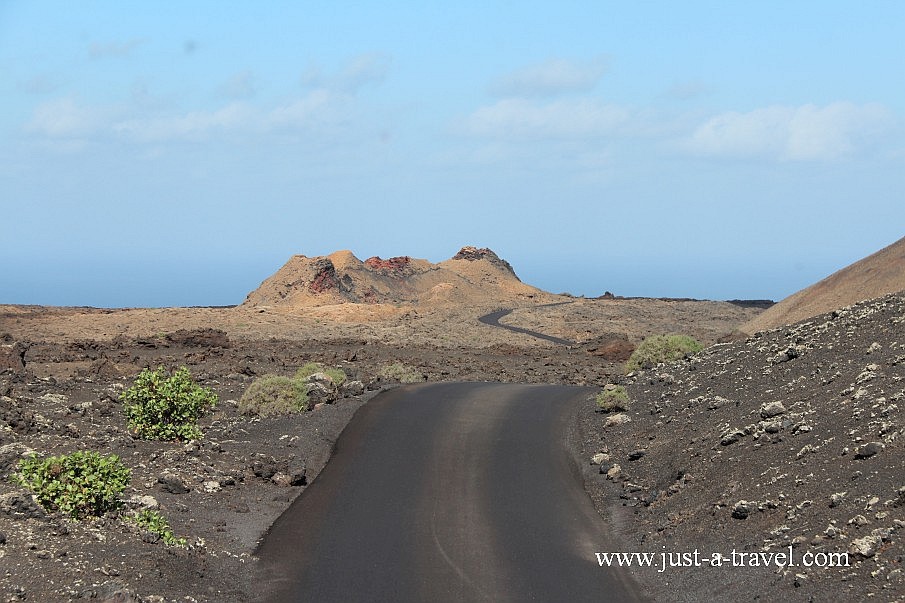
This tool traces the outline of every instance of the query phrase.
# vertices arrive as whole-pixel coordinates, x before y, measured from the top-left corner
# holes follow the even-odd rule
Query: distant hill
[[[905,237],[883,249],[840,270],[826,278],[786,298],[740,327],[740,331],[748,335],[804,320],[808,318],[862,301],[905,290]]]
[[[285,265],[248,295],[243,305],[306,307],[351,303],[368,304],[391,304],[406,303],[422,305],[468,304],[477,305],[512,302],[520,299],[551,300],[557,297],[521,282],[508,262],[500,258],[490,249],[466,246],[450,259],[436,264],[426,260],[403,256],[386,259],[374,257],[361,261],[349,251],[338,251],[327,256],[309,257],[298,255],[291,257]]]

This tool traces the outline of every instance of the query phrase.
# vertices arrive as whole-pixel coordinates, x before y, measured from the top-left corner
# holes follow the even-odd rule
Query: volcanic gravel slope
[[[898,241],[838,271],[816,283],[789,296],[740,327],[740,332],[750,334],[807,319],[834,309],[905,290],[905,237]]]
[[[905,601],[905,363],[905,294],[894,294],[825,314],[805,322],[754,335],[745,341],[716,345],[677,364],[663,365],[621,378],[632,404],[622,416],[598,414],[589,407],[581,419],[580,432],[587,458],[603,452],[584,470],[588,487],[601,513],[624,528],[627,550],[656,552],[656,568],[638,569],[638,578],[663,600]],[[662,552],[694,552],[710,558],[716,551],[731,559],[720,566],[660,568]],[[770,552],[790,552],[794,567],[781,567],[767,561]],[[846,553],[849,566],[805,567],[804,563],[826,564],[834,552],[840,565]],[[760,567],[741,553],[765,552]]]

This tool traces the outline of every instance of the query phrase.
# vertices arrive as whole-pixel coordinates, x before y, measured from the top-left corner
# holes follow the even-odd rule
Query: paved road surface
[[[511,601],[638,601],[632,583],[617,570],[599,568],[593,552],[612,550],[600,520],[581,485],[579,474],[563,444],[567,422],[576,400],[587,395],[586,389],[557,386],[446,383],[406,386],[382,393],[360,409],[338,440],[335,453],[323,471],[277,522],[259,547],[262,601],[374,602]]]
[[[575,342],[523,328],[500,323],[499,320],[513,312],[513,309],[503,309],[479,317],[478,321],[484,324],[505,329],[514,332],[528,335],[540,339],[567,346],[574,345]],[[553,304],[549,304],[545,306],[537,306],[540,308],[565,304],[570,302],[560,302]]]

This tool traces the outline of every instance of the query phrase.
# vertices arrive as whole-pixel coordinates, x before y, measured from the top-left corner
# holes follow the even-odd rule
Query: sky
[[[317,256],[348,248],[359,257],[407,255],[442,262],[465,245],[489,247],[511,263],[524,282],[558,293],[778,300],[905,236],[905,1],[595,1],[323,2],[163,2],[0,0],[0,303],[115,306],[235,305],[294,254]]]

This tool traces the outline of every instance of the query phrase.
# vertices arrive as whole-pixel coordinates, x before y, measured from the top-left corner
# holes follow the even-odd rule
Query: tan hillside
[[[510,265],[488,249],[464,247],[451,259],[435,264],[425,260],[404,256],[385,259],[374,257],[361,261],[349,251],[338,251],[327,256],[310,257],[294,255],[285,265],[248,295],[243,305],[252,306],[312,307],[341,304],[402,304],[425,305],[465,304],[479,306],[529,299],[542,302],[556,297],[520,281]]]
[[[786,298],[739,328],[743,333],[750,334],[783,326],[862,301],[905,290],[905,237],[883,249],[838,271],[826,278]]]

